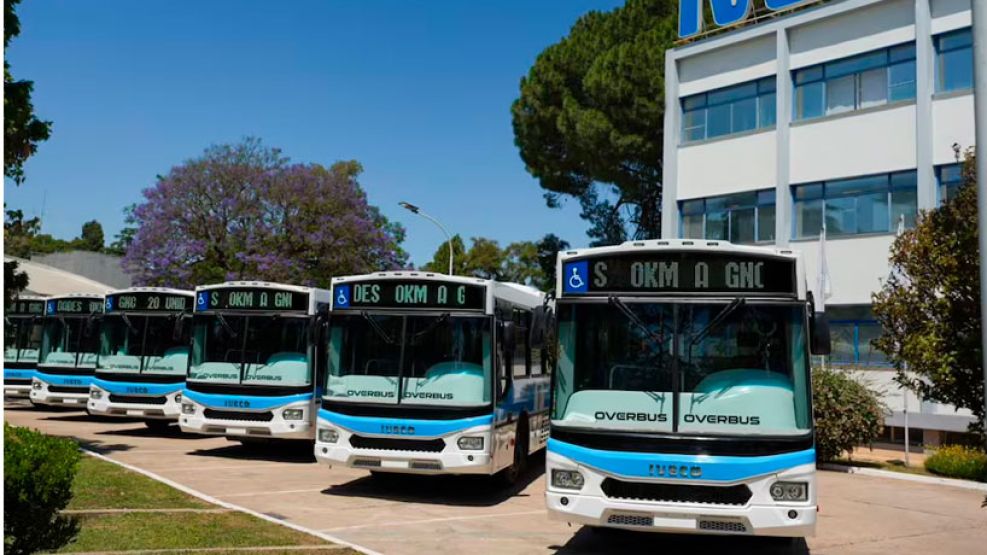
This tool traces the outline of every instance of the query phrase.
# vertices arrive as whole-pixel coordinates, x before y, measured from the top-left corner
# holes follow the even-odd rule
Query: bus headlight
[[[90,391],[90,398],[93,399],[101,399],[102,397],[102,392],[99,390],[94,389]]]
[[[35,381],[33,382],[32,383],[32,389],[36,390],[40,390],[42,389],[42,385],[40,382],[36,381]]]
[[[182,403],[181,408],[182,406],[182,414],[191,415],[195,413],[195,408],[193,404],[189,403]]]
[[[318,434],[318,438],[320,442],[325,443],[337,443],[339,435],[335,429],[324,428],[320,428]]]
[[[179,392],[178,394],[177,392],[174,398],[175,403],[181,404],[182,400],[182,394]]]
[[[808,485],[806,482],[787,482],[779,481],[771,485],[769,493],[775,501],[807,501]]]
[[[580,490],[584,484],[584,477],[578,471],[560,470],[555,469],[552,470],[551,481],[553,487],[565,489]]]
[[[285,409],[282,413],[283,418],[286,420],[302,420],[304,416],[304,411],[301,409]]]
[[[458,447],[462,450],[482,450],[484,447],[484,438],[481,436],[467,436],[465,437],[460,437],[457,442]]]

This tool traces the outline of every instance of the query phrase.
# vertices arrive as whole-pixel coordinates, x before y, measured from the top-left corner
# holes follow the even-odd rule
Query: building
[[[131,276],[125,272],[121,264],[121,257],[104,253],[80,250],[74,250],[40,255],[33,255],[32,260],[37,263],[56,268],[109,285],[116,289],[125,289],[133,285]]]
[[[4,262],[18,262],[18,272],[24,272],[28,275],[29,283],[23,294],[46,296],[66,295],[72,293],[87,293],[103,295],[115,288],[110,285],[102,283],[81,275],[29,260],[8,256],[4,256]]]
[[[825,220],[827,233],[826,251],[833,292],[827,303],[833,334],[832,363],[864,368],[863,378],[885,390],[893,413],[886,423],[900,436],[906,401],[893,382],[884,357],[869,344],[880,332],[870,307],[871,295],[889,273],[888,252],[900,219],[913,226],[918,210],[935,208],[958,185],[960,152],[974,144],[974,128],[971,0],[836,0],[686,44],[666,52],[665,79],[663,237],[700,238],[787,246],[803,251],[811,277],[818,271],[818,236]],[[922,432],[911,434],[927,444],[941,442],[947,433],[964,432],[972,418],[950,406],[922,402],[908,396],[909,426]]]

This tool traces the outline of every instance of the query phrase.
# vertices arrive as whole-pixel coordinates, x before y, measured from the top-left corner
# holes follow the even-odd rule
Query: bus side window
[[[496,368],[498,389],[497,392],[497,397],[502,398],[505,394],[509,386],[510,380],[509,378],[512,361],[512,353],[507,353],[507,346],[504,340],[504,334],[502,330],[502,325],[504,321],[498,316],[497,321],[496,358]]]
[[[516,335],[515,348],[511,358],[512,362],[512,372],[514,377],[525,377],[530,375],[531,364],[530,363],[531,355],[529,330],[531,317],[530,312],[517,309],[513,309],[513,320],[516,327]]]

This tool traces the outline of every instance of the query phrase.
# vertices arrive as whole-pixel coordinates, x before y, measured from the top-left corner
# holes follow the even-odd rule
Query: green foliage
[[[980,334],[980,310],[976,180],[974,158],[971,151],[965,161],[963,182],[955,196],[950,198],[938,209],[922,213],[915,227],[896,239],[891,249],[892,274],[879,292],[873,295],[873,311],[884,332],[874,345],[886,354],[897,370],[896,380],[925,400],[953,405],[971,410],[978,419],[970,431],[983,434],[984,397]]]
[[[124,225],[111,243],[107,246],[105,250],[108,254],[112,254],[118,256],[123,256],[133,241],[137,230],[137,222],[134,216],[134,211],[137,205],[132,204],[124,208]]]
[[[102,226],[97,220],[92,220],[83,224],[80,236],[76,243],[78,249],[96,252],[101,252],[104,248],[104,234]]]
[[[6,307],[29,285],[29,278],[26,272],[21,272],[17,271],[19,264],[17,261],[4,261],[4,307]]]
[[[856,447],[872,442],[882,432],[885,410],[878,398],[877,394],[853,378],[847,370],[812,368],[813,405],[815,424],[815,440],[818,461],[834,460],[845,452],[851,454]]]
[[[466,251],[464,243],[460,236],[457,234],[451,238],[453,261],[453,275],[471,275],[466,263]],[[449,240],[440,244],[436,250],[432,260],[428,263],[422,266],[422,270],[444,274],[448,272],[449,266]]]
[[[80,457],[79,449],[72,440],[47,436],[35,430],[14,427],[4,423],[4,552],[12,554],[24,554],[57,549],[72,541],[80,530],[75,518],[58,514],[71,500],[72,484]]]
[[[5,56],[4,65],[4,166],[5,176],[11,178],[19,185],[25,178],[23,166],[27,159],[35,153],[39,143],[48,139],[51,132],[51,122],[39,120],[35,116],[31,99],[34,82],[25,80],[15,80],[10,73],[10,67]],[[21,0],[5,0],[4,29],[4,49],[9,52],[10,39],[20,34],[20,24],[14,8]]]
[[[935,452],[926,458],[924,465],[929,472],[947,477],[987,482],[987,455],[982,450],[967,446],[955,445],[937,447]]]
[[[546,292],[554,292],[556,283],[557,252],[566,250],[570,248],[570,244],[566,241],[553,234],[547,234],[541,240],[536,243],[537,251],[537,261],[543,277],[542,285],[541,289]]]
[[[78,250],[100,252],[104,250],[103,244],[104,238],[101,224],[97,220],[92,220],[83,224],[80,236],[71,240],[58,239],[49,234],[40,234],[41,224],[39,217],[25,219],[22,210],[7,210],[4,229],[5,243],[4,248],[6,254],[22,258],[29,258],[33,255]]]
[[[514,242],[501,249],[497,241],[480,237],[471,238],[471,247],[467,250],[461,236],[455,235],[452,239],[454,262],[454,274],[527,284],[547,292],[553,288],[556,256],[557,251],[568,247],[568,243],[549,233],[537,243],[526,241]],[[448,270],[448,242],[443,242],[437,249],[430,262],[422,266],[422,270],[445,274]]]
[[[530,174],[538,178],[549,206],[557,206],[564,196],[578,199],[594,245],[618,243],[628,238],[628,228],[634,238],[657,238],[660,232],[664,99],[664,55],[676,39],[677,0],[628,0],[625,6],[608,13],[590,12],[578,20],[566,38],[542,51],[520,86],[520,96],[511,107],[515,142]]]

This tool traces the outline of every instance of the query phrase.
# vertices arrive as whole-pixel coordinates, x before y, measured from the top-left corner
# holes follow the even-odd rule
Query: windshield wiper
[[[361,315],[370,325],[377,335],[381,337],[387,344],[394,345],[395,341],[390,336],[371,315],[364,310]]]
[[[122,313],[121,316],[122,320],[125,324],[130,330],[135,332],[139,331],[132,323],[127,315],[128,314]]]
[[[217,319],[229,335],[231,339],[236,339],[238,336],[238,334],[221,313],[216,313]]]
[[[746,305],[746,301],[743,297],[738,297],[720,311],[704,328],[694,335],[689,344],[690,348],[690,359],[691,357],[691,348],[699,342],[704,339],[729,316],[739,308]]]
[[[646,333],[651,340],[659,347],[659,351],[664,351],[664,344],[665,340],[663,335],[658,335],[648,327],[646,323],[641,320],[622,300],[615,296],[611,295],[608,298],[610,304],[615,307],[632,323]]]
[[[450,313],[444,313],[437,318],[422,330],[410,336],[409,340],[409,344],[414,345],[418,345],[417,341],[422,337],[430,333],[450,317]]]

